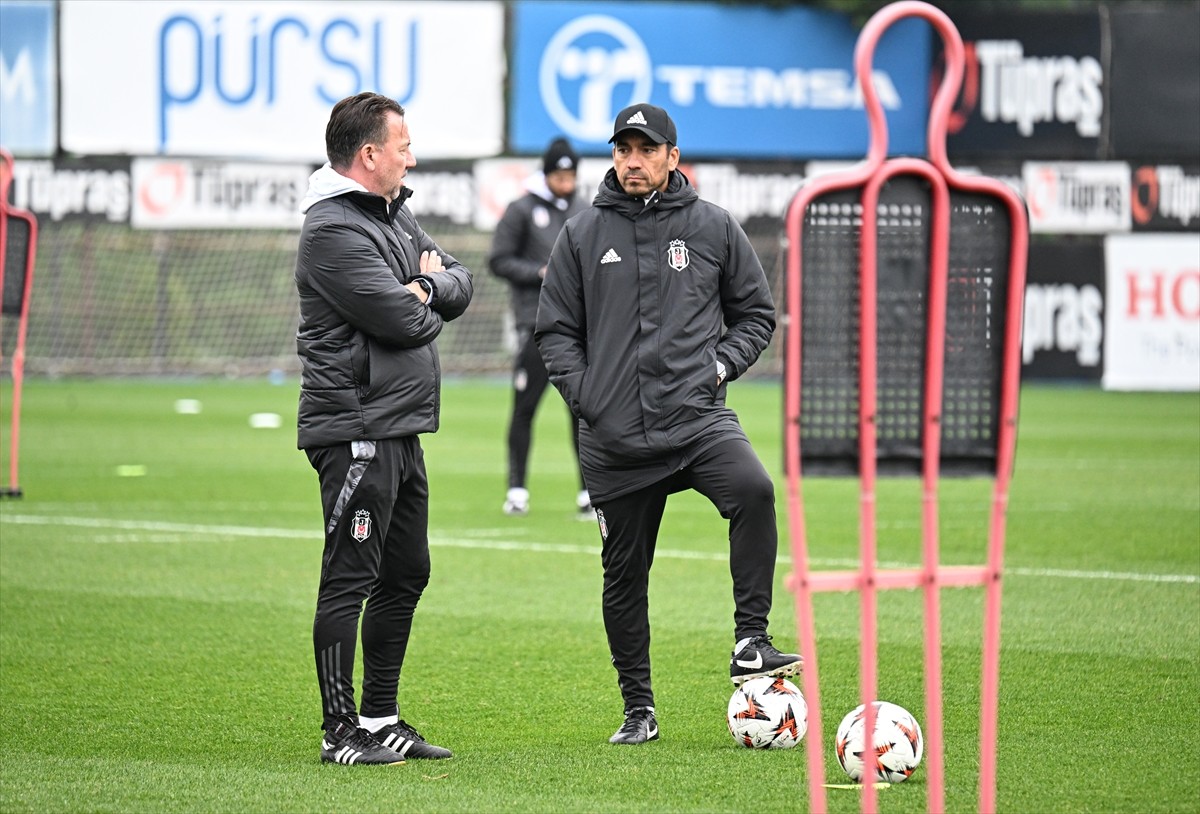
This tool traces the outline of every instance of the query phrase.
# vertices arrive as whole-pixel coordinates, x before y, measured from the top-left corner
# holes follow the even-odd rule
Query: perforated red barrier
[[[1028,237],[1027,209],[1019,196],[1000,181],[959,173],[948,163],[945,147],[948,117],[962,81],[963,43],[951,20],[937,8],[916,0],[890,4],[871,18],[858,39],[854,62],[870,125],[869,154],[853,169],[814,178],[797,192],[785,219],[788,236],[785,365],[785,452],[793,573],[789,576],[805,665],[803,684],[809,708],[808,756],[811,810],[824,813],[826,804],[819,677],[812,594],[824,591],[859,591],[861,598],[860,682],[863,702],[877,700],[877,591],[920,588],[924,594],[926,767],[929,811],[944,812],[940,590],[947,587],[982,586],[986,590],[982,662],[980,810],[994,811],[1001,588],[1008,486],[1012,471],[1020,384],[1020,332]],[[947,69],[931,105],[927,158],[887,158],[887,121],[870,79],[874,49],[887,27],[910,15],[930,21],[944,42]],[[859,480],[860,568],[851,571],[811,572],[801,486],[802,475],[856,475]],[[939,557],[938,487],[941,476],[980,475],[994,478],[984,565],[945,567]],[[922,480],[921,567],[885,570],[876,567],[876,478],[918,474]],[[876,811],[876,786],[867,781],[862,792],[862,810]],[[867,704],[865,732],[874,731],[874,708]]]
[[[10,362],[10,372],[13,384],[12,392],[7,475],[7,484],[0,488],[0,497],[20,497],[23,493],[18,480],[21,401],[25,354],[25,346],[37,240],[37,220],[32,214],[8,205],[8,192],[13,176],[13,158],[8,152],[0,149],[0,264],[0,363],[3,362],[5,341],[12,334],[13,351]],[[8,329],[13,317],[17,319],[15,329]]]

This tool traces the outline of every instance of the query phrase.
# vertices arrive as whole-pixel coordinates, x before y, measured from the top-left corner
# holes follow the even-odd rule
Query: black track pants
[[[526,488],[528,463],[532,441],[532,428],[537,409],[549,383],[548,373],[534,340],[532,330],[521,333],[521,343],[514,361],[513,376],[513,406],[507,435],[508,457],[508,488]],[[567,411],[570,422],[570,436],[576,462],[578,459],[578,420]],[[584,487],[581,473],[579,477],[580,489]]]
[[[625,708],[654,704],[650,672],[650,631],[648,613],[648,579],[667,496],[691,488],[707,497],[729,522],[730,567],[735,605],[734,640],[766,633],[771,605],[778,539],[772,481],[746,438],[735,437],[709,449],[675,475],[635,492],[598,504],[603,541],[602,562],[604,571],[603,614],[610,650]]]
[[[355,715],[353,670],[360,615],[364,673],[361,714],[379,718],[397,713],[398,683],[416,606],[429,579],[428,514],[428,485],[422,449],[417,436],[394,439],[358,442],[305,450],[319,477],[325,524],[325,541],[313,634],[318,679],[326,729],[339,714]]]

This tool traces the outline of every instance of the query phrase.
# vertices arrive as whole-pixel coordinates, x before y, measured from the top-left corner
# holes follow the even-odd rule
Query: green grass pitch
[[[295,381],[27,380],[20,450],[22,499],[0,503],[0,812],[772,812],[808,810],[805,747],[771,753],[737,748],[725,729],[732,604],[722,520],[701,497],[686,493],[670,500],[651,582],[654,676],[663,740],[641,747],[610,746],[622,712],[602,628],[597,530],[573,519],[574,478],[568,454],[565,408],[548,398],[537,419],[528,518],[502,516],[508,388],[496,380],[453,380],[444,386],[442,431],[425,439],[432,491],[433,580],[419,609],[401,685],[402,715],[456,757],[389,768],[324,766],[318,762],[319,706],[311,647],[311,624],[321,546],[316,477],[294,444]],[[1001,663],[998,804],[1007,812],[1195,812],[1200,764],[1200,395],[1104,393],[1090,387],[1025,387],[1008,526]],[[947,808],[965,812],[977,808],[979,663],[982,593],[969,587],[943,592]],[[841,715],[858,703],[858,597],[840,594],[816,596],[827,778],[842,783],[831,738]],[[779,646],[796,647],[793,597],[783,586],[789,567],[778,384],[735,383],[729,397],[776,480],[781,541],[773,631]],[[924,717],[921,601],[915,592],[880,594],[880,695]],[[804,489],[814,568],[843,568],[857,555],[857,482],[807,480]],[[943,560],[980,563],[986,535],[990,480],[943,481],[941,499]],[[879,496],[880,562],[915,565],[919,558],[919,483],[882,481]],[[910,781],[879,793],[884,812],[926,811],[926,776],[920,768]],[[831,812],[858,812],[858,792],[830,790]],[[251,429],[249,415],[279,412],[282,428]],[[11,383],[0,390],[6,468]],[[178,399],[198,399],[200,413],[176,413]]]

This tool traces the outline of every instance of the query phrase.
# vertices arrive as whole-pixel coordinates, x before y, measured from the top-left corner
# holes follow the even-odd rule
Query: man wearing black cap
[[[707,497],[729,522],[730,566],[735,604],[730,676],[736,686],[756,676],[792,676],[800,670],[801,656],[777,651],[767,634],[778,539],[772,482],[725,399],[727,382],[742,375],[767,347],[775,326],[774,306],[763,269],[744,231],[728,212],[701,199],[678,167],[677,128],[665,109],[636,103],[617,114],[612,138],[613,162],[590,209],[568,221],[554,246],[540,298],[535,337],[552,379],[579,420],[580,460],[602,536],[603,613],[610,650],[624,704],[625,721],[609,741],[634,745],[658,739],[649,657],[648,576],[668,495],[691,488]]]
[[[549,382],[546,369],[533,338],[539,295],[550,251],[565,221],[586,206],[576,195],[577,155],[565,138],[557,138],[548,145],[542,160],[542,172],[529,179],[526,193],[508,206],[494,233],[489,261],[490,271],[509,282],[511,289],[511,304],[517,338],[517,351],[514,361],[512,385],[514,390],[513,407],[507,434],[508,464],[508,488],[502,509],[508,515],[526,515],[529,510],[530,495],[527,486],[527,470],[535,413]],[[575,510],[581,519],[591,520],[594,516],[581,472]],[[578,422],[572,415],[570,427],[572,446],[578,459],[577,441]]]

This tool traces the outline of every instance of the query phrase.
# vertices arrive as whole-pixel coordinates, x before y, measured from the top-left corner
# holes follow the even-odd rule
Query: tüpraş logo
[[[977,103],[982,120],[991,123],[1015,124],[1021,136],[1030,137],[1038,123],[1074,124],[1078,136],[1095,137],[1099,136],[1103,109],[1103,67],[1093,56],[1025,56],[1022,42],[1015,40],[981,40],[966,44],[966,74],[961,105],[952,120],[952,131],[960,130]]]

